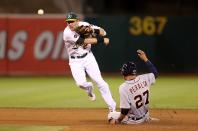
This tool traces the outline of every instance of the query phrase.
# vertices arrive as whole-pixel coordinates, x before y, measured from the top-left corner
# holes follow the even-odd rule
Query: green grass
[[[171,76],[167,77],[159,77],[159,78],[156,83],[151,90],[151,107],[156,108],[170,108],[189,109],[198,109],[198,94],[197,96],[198,88],[198,77],[192,76],[180,76],[174,77],[175,76],[169,77]]]
[[[6,108],[4,107],[15,108],[107,108],[96,86],[94,90],[97,96],[97,101],[93,102],[89,101],[87,96],[85,92],[77,87],[74,82],[73,78],[69,77],[0,77],[0,108]],[[197,96],[198,88],[198,76],[196,77],[183,76],[179,77],[169,76],[160,76],[157,80],[155,85],[153,85],[151,89],[150,102],[150,108],[157,108],[192,109],[198,109],[198,94]],[[0,131],[59,131],[65,129],[70,128],[66,126],[50,126],[26,125],[28,126],[20,125],[0,125]],[[117,107],[119,107],[119,102],[118,87],[123,81],[122,76],[109,77],[111,76],[105,76],[104,78],[110,86],[111,91],[113,96],[117,103]]]
[[[0,108],[8,107],[10,108],[14,107],[15,108],[107,108],[97,88],[94,89],[97,96],[97,101],[93,102],[89,101],[86,93],[75,85],[73,78],[64,76],[66,77],[0,77]],[[197,96],[198,88],[198,77],[194,76],[183,76],[179,77],[169,76],[160,76],[157,80],[155,85],[151,88],[150,103],[150,108],[170,108],[193,109],[198,109],[198,94]],[[118,87],[123,81],[121,76],[114,76],[116,77],[109,76],[105,76],[104,78],[110,86],[111,91],[113,96],[117,103],[119,108],[119,102]]]

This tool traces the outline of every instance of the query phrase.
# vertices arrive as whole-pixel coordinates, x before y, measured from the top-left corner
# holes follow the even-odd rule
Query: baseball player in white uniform
[[[137,124],[145,122],[147,122],[152,119],[149,115],[149,90],[151,85],[155,83],[155,77],[156,79],[158,73],[157,70],[154,65],[150,62],[145,54],[142,50],[137,50],[137,52],[139,56],[145,63],[149,69],[150,73],[139,75],[137,75],[137,71],[135,63],[131,62],[124,63],[121,69],[121,73],[126,81],[124,83],[120,85],[119,89],[120,99],[120,105],[121,113],[117,115],[117,118],[110,118],[109,120],[110,124],[120,124],[118,123],[127,124]]]
[[[87,22],[80,21],[75,13],[71,12],[69,13],[68,13],[66,17],[67,27],[64,29],[63,38],[65,45],[66,48],[69,55],[69,63],[71,70],[72,75],[77,85],[78,86],[86,91],[91,101],[95,101],[96,100],[96,96],[93,92],[93,86],[92,82],[87,82],[86,77],[86,72],[94,82],[96,82],[98,88],[100,92],[110,111],[114,111],[116,108],[116,104],[112,97],[109,87],[109,86],[103,79],[97,63],[95,58],[92,52],[91,51],[91,45],[103,42],[104,44],[108,44],[109,43],[109,39],[103,37],[107,34],[103,28],[93,25],[92,25]],[[81,35],[76,32],[75,29],[76,27],[83,26],[81,25],[91,27],[91,28],[97,37],[93,37],[85,38],[81,37]]]

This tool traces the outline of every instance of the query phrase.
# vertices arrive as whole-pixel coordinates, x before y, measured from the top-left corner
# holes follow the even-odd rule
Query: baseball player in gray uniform
[[[137,50],[137,52],[140,58],[144,61],[150,72],[150,73],[139,75],[137,75],[137,71],[135,63],[131,62],[128,62],[124,63],[121,69],[121,73],[123,76],[125,81],[124,83],[120,85],[119,89],[120,99],[120,107],[121,111],[117,118],[114,117],[109,119],[110,124],[120,124],[118,123],[127,124],[137,124],[149,121],[151,118],[149,115],[149,90],[151,85],[155,83],[155,80],[158,74],[157,70],[153,64],[149,61],[145,53],[141,50]]]
[[[109,87],[109,86],[103,79],[97,63],[95,58],[91,50],[91,45],[94,44],[100,43],[109,44],[109,39],[105,38],[106,34],[106,31],[102,28],[95,25],[92,25],[87,22],[80,21],[75,13],[71,12],[69,12],[66,17],[67,26],[64,30],[63,34],[63,38],[65,45],[66,48],[69,55],[69,63],[72,75],[77,85],[78,86],[86,91],[91,101],[95,101],[96,100],[96,96],[93,92],[93,86],[92,82],[87,82],[86,77],[86,72],[94,82],[96,82],[98,88],[100,92],[110,111],[114,111],[116,108],[116,104],[112,97]],[[77,28],[82,26],[90,27],[89,28],[89,29],[93,35],[90,35],[90,37],[86,38],[80,34],[79,34],[74,30]]]

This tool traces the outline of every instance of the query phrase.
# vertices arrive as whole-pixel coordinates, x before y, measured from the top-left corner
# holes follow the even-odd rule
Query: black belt
[[[136,118],[138,117],[131,117],[129,118],[135,121],[142,119],[144,116],[145,118],[145,115],[141,117]]]
[[[89,53],[86,53],[80,56],[71,56],[72,59],[75,59],[78,58],[76,59],[83,58]]]
[[[139,120],[145,117],[148,112],[148,111],[141,117],[129,117],[129,119],[131,119],[135,121]]]

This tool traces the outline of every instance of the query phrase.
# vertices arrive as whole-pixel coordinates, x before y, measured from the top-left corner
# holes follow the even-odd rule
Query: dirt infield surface
[[[106,118],[108,111],[107,109],[0,109],[0,125],[11,125],[15,124],[20,125],[37,125],[60,126],[65,126],[61,131],[198,131],[198,110],[174,110],[156,109],[150,111],[151,116],[160,119],[160,121],[154,121],[149,123],[138,125],[109,125]]]

